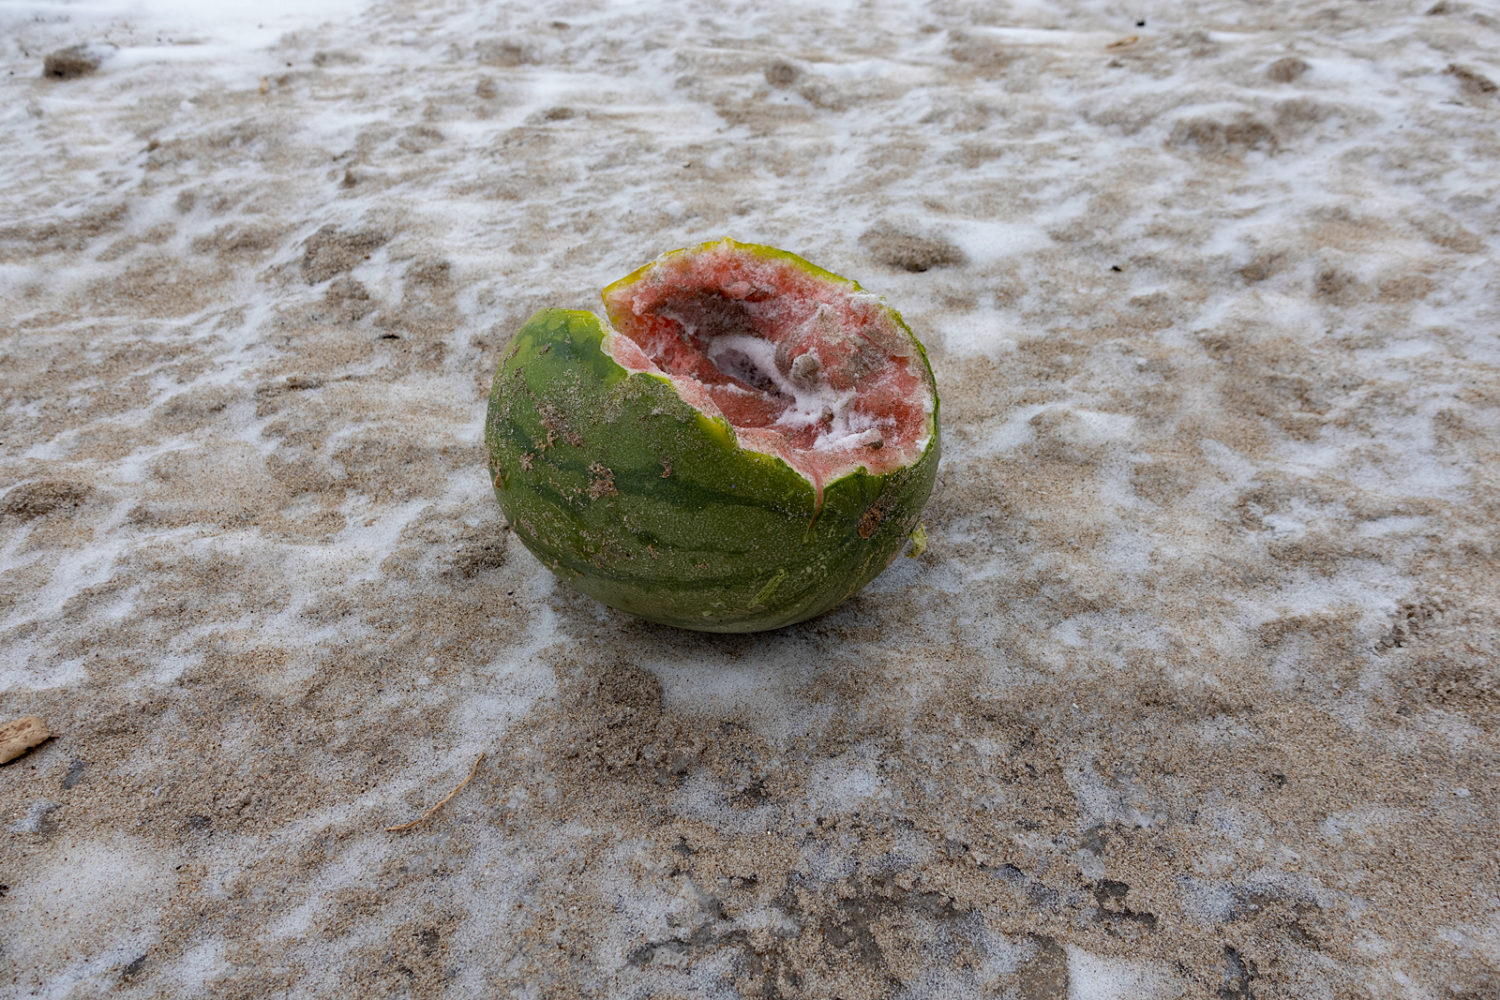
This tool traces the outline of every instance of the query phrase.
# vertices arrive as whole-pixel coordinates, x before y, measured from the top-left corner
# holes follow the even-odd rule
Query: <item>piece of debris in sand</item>
[[[485,757],[485,753],[480,753],[469,773],[459,784],[442,799],[414,820],[401,824],[389,826],[385,828],[387,832],[399,832],[416,826],[424,821],[455,796],[472,780]]]
[[[30,749],[44,742],[53,735],[43,720],[34,716],[28,716],[13,721],[0,727],[0,764],[6,763],[20,756]]]

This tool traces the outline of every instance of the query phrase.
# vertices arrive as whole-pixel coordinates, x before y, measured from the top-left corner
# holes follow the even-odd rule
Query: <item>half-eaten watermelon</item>
[[[924,350],[896,312],[857,285],[783,250],[724,240],[666,254],[603,290],[608,323],[591,312],[550,309],[535,314],[514,336],[494,380],[486,426],[489,467],[497,498],[517,537],[560,578],[614,608],[664,624],[705,631],[746,632],[783,627],[819,615],[851,596],[884,569],[916,529],[939,462],[938,396]]]

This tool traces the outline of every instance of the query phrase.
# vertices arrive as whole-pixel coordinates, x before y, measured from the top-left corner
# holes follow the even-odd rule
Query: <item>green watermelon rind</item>
[[[703,414],[682,400],[666,376],[625,370],[604,350],[605,324],[592,312],[548,308],[535,314],[513,337],[492,387],[485,432],[491,478],[503,512],[520,541],[561,579],[613,608],[662,624],[703,631],[746,632],[780,628],[817,616],[843,602],[885,569],[917,526],[934,482],[940,453],[936,395],[925,449],[916,462],[886,475],[873,475],[863,468],[824,484],[821,507],[813,484],[779,458],[739,447],[729,422]],[[913,337],[928,379],[925,354]]]

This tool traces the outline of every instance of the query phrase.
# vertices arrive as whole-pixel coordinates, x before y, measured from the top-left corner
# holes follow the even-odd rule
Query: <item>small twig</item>
[[[485,754],[481,752],[475,762],[468,775],[451,791],[442,799],[416,819],[404,824],[389,826],[384,829],[388,832],[397,832],[409,829],[423,822],[461,791],[473,778],[480,764],[485,759]]]

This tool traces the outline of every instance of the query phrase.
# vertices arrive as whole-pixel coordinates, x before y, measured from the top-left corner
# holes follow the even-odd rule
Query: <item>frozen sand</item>
[[[18,3],[0,11],[0,390],[0,720],[40,714],[60,736],[0,770],[0,992],[23,996],[1022,997],[1483,997],[1500,989],[1500,872],[1495,848],[1500,396],[1500,21],[1484,3],[996,4],[491,4],[259,5],[207,19],[190,5]],[[599,288],[663,250],[723,235],[787,247],[886,296],[928,345],[943,396],[946,462],[926,523],[931,544],[838,612],[771,636],[713,639],[633,623],[567,592],[507,535],[489,492],[479,441],[487,383],[510,333],[538,306],[595,307]],[[100,55],[96,73],[43,80],[43,56],[76,44]],[[487,754],[472,783],[419,827],[393,834],[459,782]]]

